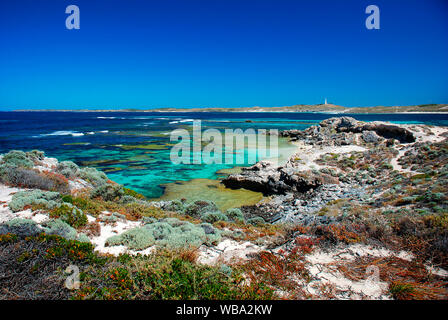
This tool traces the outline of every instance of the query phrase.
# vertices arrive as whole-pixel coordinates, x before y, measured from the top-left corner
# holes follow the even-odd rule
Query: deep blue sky
[[[405,105],[432,103],[448,103],[448,0],[368,0],[310,0],[306,1],[224,0],[145,1],[141,0],[0,0],[0,110],[23,108],[117,108],[192,107],[218,106],[225,107],[252,106],[277,106],[322,103],[326,96],[331,103],[348,106]],[[377,4],[381,11],[381,30],[366,30],[365,25],[365,8],[370,4]],[[65,7],[70,4],[78,5],[81,12],[81,30],[65,29]]]

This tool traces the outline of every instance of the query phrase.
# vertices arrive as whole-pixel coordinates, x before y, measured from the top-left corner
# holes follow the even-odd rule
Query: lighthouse
[[[327,98],[325,98],[325,102],[324,105],[327,105]]]

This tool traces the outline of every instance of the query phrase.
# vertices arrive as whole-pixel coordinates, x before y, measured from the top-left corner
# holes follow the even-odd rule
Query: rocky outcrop
[[[416,140],[412,132],[405,128],[394,125],[385,124],[381,123],[367,123],[361,127],[361,131],[369,130],[371,131],[375,131],[378,135],[383,137],[387,139],[395,139],[403,143],[411,143],[416,141]]]
[[[253,166],[248,168],[244,168],[240,174],[233,174],[222,180],[222,183],[227,187],[235,189],[239,188],[243,188],[254,191],[261,192],[266,195],[275,194],[284,194],[290,192],[296,192],[303,193],[316,188],[324,184],[334,184],[339,182],[338,179],[326,174],[318,173],[314,173],[310,170],[304,171],[299,171],[295,168],[291,166],[277,167],[271,163],[262,161]]]
[[[350,117],[335,117],[324,120],[317,126],[310,127],[305,130],[289,130],[281,132],[279,136],[288,137],[292,140],[299,140],[314,147],[320,146],[325,147],[330,147],[374,143],[385,143],[391,146],[395,140],[402,142],[414,142],[415,138],[412,132],[404,127],[380,122],[365,123]],[[227,187],[236,189],[243,188],[254,191],[261,192],[266,195],[294,193],[304,193],[310,190],[316,189],[325,184],[339,184],[339,179],[318,171],[300,169],[291,160],[285,166],[278,167],[267,161],[262,161],[249,168],[244,168],[240,174],[231,174],[221,182]]]
[[[303,131],[297,130],[287,130],[280,133],[280,136],[289,137],[293,140],[303,140],[308,143],[319,145],[343,145],[356,144],[356,139],[353,134],[361,132],[363,140],[367,143],[373,142],[376,143],[386,139],[395,139],[403,143],[411,143],[416,141],[413,133],[409,130],[403,127],[396,125],[378,122],[374,122],[368,123],[360,121],[350,117],[336,117],[324,120],[317,126],[310,127]]]

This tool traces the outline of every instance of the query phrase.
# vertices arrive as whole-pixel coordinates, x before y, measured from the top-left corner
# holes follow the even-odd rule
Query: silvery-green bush
[[[165,218],[153,222],[148,220],[144,226],[129,230],[119,235],[113,236],[106,240],[106,245],[111,246],[120,245],[124,245],[133,250],[142,250],[151,246],[156,245],[162,247],[174,248],[197,247],[203,244],[209,245],[221,241],[221,235],[219,230],[215,229],[212,225],[205,223],[197,225],[174,218]]]
[[[241,222],[244,222],[244,217],[242,212],[241,209],[237,208],[231,208],[233,209],[228,209],[225,214],[229,219],[229,220]]]
[[[94,168],[86,167],[87,168],[80,169],[78,174],[80,178],[89,182],[94,186],[98,186],[107,183],[108,179],[105,173],[98,170]]]
[[[61,198],[59,193],[55,192],[46,191],[38,190],[32,190],[30,191],[21,191],[14,194],[10,203],[9,204],[10,209],[15,212],[23,210],[25,206],[32,205],[41,205],[50,210],[58,207],[61,202]]]
[[[198,218],[200,219],[203,215],[209,212],[215,212],[219,211],[219,210],[215,203],[211,201],[199,200],[198,200],[188,204],[185,208],[184,213],[193,217]]]
[[[15,218],[0,225],[0,234],[8,234],[6,233],[14,234],[25,237],[30,236],[34,236],[42,232],[37,223],[29,219]]]
[[[58,235],[67,239],[72,240],[76,240],[77,238],[77,233],[75,229],[65,222],[60,219],[53,219],[44,223],[43,225],[45,233],[54,235]]]
[[[68,179],[73,178],[78,176],[80,168],[73,162],[71,161],[61,161],[63,162],[59,162],[57,166],[56,171],[63,175]]]
[[[215,211],[211,212],[207,212],[203,213],[200,217],[201,220],[208,223],[213,223],[219,221],[228,221],[228,217],[226,215],[219,211]]]
[[[44,233],[52,235],[58,235],[65,238],[69,240],[77,240],[83,242],[90,242],[89,238],[84,234],[78,234],[76,230],[63,221],[59,219],[52,219],[48,221],[43,223],[41,226],[34,221],[30,219],[15,218],[0,225],[0,234],[13,234],[24,237],[35,236],[41,233]]]
[[[44,160],[45,156],[45,153],[42,151],[37,150],[33,150],[25,153],[27,158],[35,163],[36,162]]]
[[[12,150],[5,154],[4,154],[0,162],[0,164],[11,167],[32,168],[34,164],[32,160],[30,159],[29,158],[25,152],[17,150]]]
[[[255,226],[260,226],[266,223],[265,220],[261,217],[253,217],[247,220],[248,225],[249,224],[251,224]]]
[[[104,199],[102,200],[109,201],[116,201],[121,199],[124,195],[123,187],[121,185],[115,184],[102,184],[98,186],[91,192],[91,197],[93,198],[100,197]]]

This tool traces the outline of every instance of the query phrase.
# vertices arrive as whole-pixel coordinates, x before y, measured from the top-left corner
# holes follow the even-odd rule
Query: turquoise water
[[[91,166],[106,172],[111,179],[135,190],[150,198],[156,198],[164,195],[164,185],[197,179],[216,179],[221,176],[218,170],[234,168],[236,164],[184,164],[174,165],[170,159],[170,151],[173,144],[170,140],[170,131],[177,129],[183,129],[191,131],[193,120],[202,120],[202,130],[213,128],[220,130],[240,128],[244,130],[251,128],[256,129],[304,129],[334,115],[309,113],[159,113],[155,112],[123,113],[115,112],[105,113],[83,112],[0,112],[0,154],[13,149],[29,150],[38,149],[45,151],[47,155],[62,160],[71,160],[82,166]],[[402,123],[423,123],[448,126],[448,115],[379,115],[351,115],[360,120],[369,121],[378,120]],[[286,141],[280,141],[281,154],[285,157],[294,150]],[[243,151],[246,155],[255,151],[250,147]],[[249,165],[246,161],[237,165]]]

